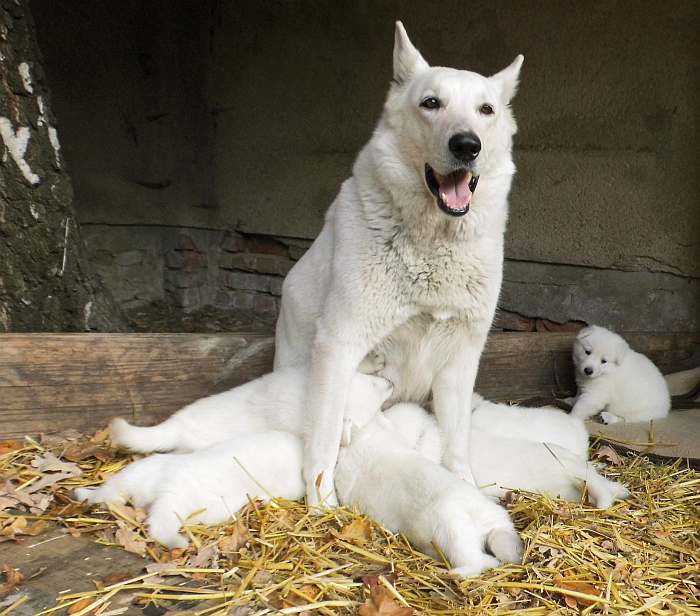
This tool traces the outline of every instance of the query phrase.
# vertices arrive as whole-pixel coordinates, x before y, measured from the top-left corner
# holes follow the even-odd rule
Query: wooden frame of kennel
[[[105,425],[109,418],[119,415],[143,424],[155,422],[197,398],[241,384],[271,369],[274,343],[269,335],[238,332],[222,334],[7,334],[0,336],[0,439],[75,428],[85,432]],[[522,399],[535,396],[569,396],[574,391],[573,370],[569,357],[574,333],[492,333],[482,358],[477,385],[481,394],[494,399]],[[684,369],[696,364],[700,338],[699,334],[625,334],[632,347],[650,356],[665,374]]]

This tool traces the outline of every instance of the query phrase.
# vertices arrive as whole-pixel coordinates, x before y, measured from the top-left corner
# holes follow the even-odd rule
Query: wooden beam
[[[268,335],[241,332],[225,334],[0,334],[0,438],[75,428],[86,432],[102,426],[112,417],[120,415],[142,424],[157,422],[191,401],[248,381],[270,370],[272,365],[273,339]],[[477,385],[479,392],[492,399],[522,399],[534,396],[566,395],[573,392],[573,371],[570,354],[574,333],[495,333],[490,336],[481,364]],[[700,334],[661,335],[631,334],[626,336],[633,348],[649,355],[665,373],[685,369],[699,363]]]

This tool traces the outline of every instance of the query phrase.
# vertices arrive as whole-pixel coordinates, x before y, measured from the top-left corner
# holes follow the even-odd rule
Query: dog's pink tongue
[[[464,210],[469,204],[472,196],[472,192],[469,188],[469,181],[470,177],[468,173],[448,174],[439,185],[439,194],[449,209],[458,210]]]

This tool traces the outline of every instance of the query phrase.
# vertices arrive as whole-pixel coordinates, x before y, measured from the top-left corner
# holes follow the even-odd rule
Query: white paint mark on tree
[[[37,120],[37,124],[39,127],[43,126],[46,122],[45,117],[45,108],[42,96],[37,96],[36,100],[39,112],[39,115]]]
[[[34,204],[35,203],[30,202],[29,205],[30,212],[32,216],[35,220],[39,220],[40,215],[39,212]]]
[[[57,134],[57,130],[52,126],[48,126],[48,133],[49,139],[54,151],[55,164],[58,169],[61,165],[60,158],[60,152],[61,146]]]
[[[18,71],[20,75],[24,89],[29,93],[33,93],[33,87],[32,83],[31,71],[28,62],[21,62],[18,67]]]
[[[86,331],[90,331],[90,327],[89,323],[92,311],[93,303],[90,299],[84,307],[84,327]]]
[[[33,186],[40,182],[39,176],[34,173],[24,158],[31,135],[29,127],[18,127],[15,132],[12,123],[8,118],[0,116],[0,134],[7,149],[26,180]]]
[[[70,218],[66,218],[65,224],[64,243],[64,249],[61,269],[58,274],[58,276],[63,276],[66,267],[67,261],[68,244],[68,240],[70,225]]]

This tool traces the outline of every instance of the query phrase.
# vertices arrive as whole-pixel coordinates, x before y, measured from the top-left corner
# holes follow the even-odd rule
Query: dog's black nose
[[[478,136],[472,132],[455,133],[449,140],[448,145],[450,152],[458,159],[464,162],[469,162],[474,160],[478,155],[481,149],[481,142]]]
[[[584,367],[584,372],[586,375],[590,375],[593,373],[593,369],[590,367],[586,367],[585,369]]]

